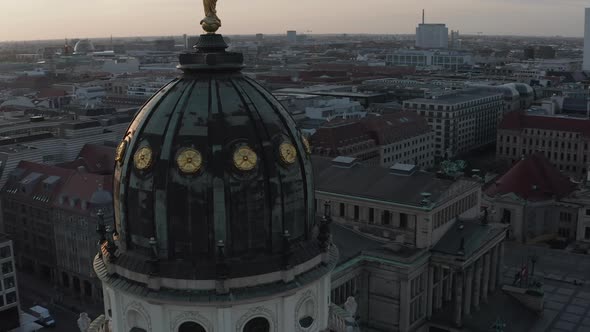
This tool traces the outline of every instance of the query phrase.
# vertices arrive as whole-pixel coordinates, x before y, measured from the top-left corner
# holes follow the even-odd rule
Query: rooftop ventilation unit
[[[352,157],[340,156],[335,158],[331,161],[334,166],[343,167],[349,168],[355,165],[357,161],[357,158]]]
[[[417,169],[416,165],[411,164],[407,164],[397,163],[389,168],[390,172],[391,173],[395,175],[406,176],[410,176],[415,173]]]

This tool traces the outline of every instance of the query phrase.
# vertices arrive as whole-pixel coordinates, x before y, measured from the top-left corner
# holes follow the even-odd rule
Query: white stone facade
[[[330,292],[331,288],[330,275],[328,274],[301,289],[254,299],[234,302],[186,303],[154,298],[143,298],[115,289],[107,283],[103,283],[106,320],[110,322],[112,332],[128,332],[135,328],[140,329],[135,331],[157,332],[164,331],[177,332],[182,324],[188,322],[198,323],[207,332],[239,332],[246,331],[245,326],[253,319],[260,317],[265,319],[269,322],[271,332],[294,331],[309,332],[324,331],[328,326]],[[307,316],[314,318],[310,326],[302,327],[299,320]]]

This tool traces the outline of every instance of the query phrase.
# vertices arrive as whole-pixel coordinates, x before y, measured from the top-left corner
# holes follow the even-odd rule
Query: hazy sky
[[[227,34],[282,33],[289,29],[319,33],[414,33],[416,24],[421,20],[421,9],[426,8],[427,22],[448,24],[449,29],[457,29],[465,33],[541,35],[583,36],[584,6],[590,6],[590,0],[218,0],[218,13],[224,25],[219,32]],[[202,0],[0,0],[0,40],[100,37],[115,36],[196,34],[202,32],[198,24],[203,15]]]

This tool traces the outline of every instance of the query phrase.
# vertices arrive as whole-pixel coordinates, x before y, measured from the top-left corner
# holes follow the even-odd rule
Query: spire
[[[234,52],[225,52],[228,47],[222,35],[215,33],[221,26],[221,21],[217,16],[217,12],[216,8],[217,0],[203,0],[206,17],[201,21],[201,25],[206,34],[202,34],[194,47],[197,52],[190,52],[181,54],[179,58],[180,66],[177,68],[187,71],[195,72],[196,71],[205,71],[209,72],[214,71],[238,71],[242,69],[243,65],[243,54]]]

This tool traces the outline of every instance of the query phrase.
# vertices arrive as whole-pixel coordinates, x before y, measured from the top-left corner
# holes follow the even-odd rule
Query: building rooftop
[[[586,137],[590,137],[590,119],[584,119],[555,116],[535,115],[527,114],[523,112],[511,112],[505,115],[499,126],[499,129],[508,130],[538,129],[543,130],[552,130],[559,131],[580,133]]]
[[[457,104],[471,101],[476,100],[481,98],[492,97],[502,97],[502,94],[498,92],[486,91],[479,89],[470,89],[468,90],[462,90],[460,92],[438,96],[435,98],[430,99],[426,98],[422,98],[407,100],[404,104],[413,103],[419,103],[442,104]]]
[[[489,196],[500,196],[509,194],[513,194],[525,200],[532,201],[544,201],[563,197],[573,192],[576,188],[576,184],[570,181],[568,177],[564,175],[551,164],[541,152],[528,156],[514,165],[511,169],[487,188],[484,192]]]
[[[505,228],[483,223],[478,220],[463,221],[459,220],[450,228],[432,249],[432,253],[439,253],[447,255],[457,256],[463,259],[467,259],[473,255],[489,241],[505,231]]]
[[[452,180],[437,178],[435,174],[422,171],[418,171],[410,175],[395,175],[390,169],[376,166],[369,166],[362,163],[355,163],[349,167],[335,166],[331,158],[313,156],[312,161],[314,169],[315,187],[316,191],[347,197],[357,197],[392,204],[410,206],[416,208],[431,209],[450,198],[450,189],[455,185],[464,185],[465,189],[479,185],[478,183],[469,179],[461,179],[456,182]],[[430,193],[429,204],[424,204],[424,193]]]

